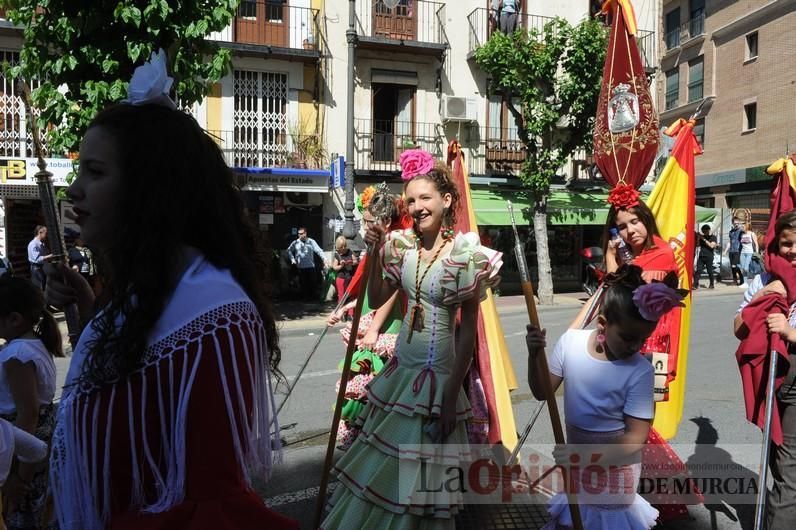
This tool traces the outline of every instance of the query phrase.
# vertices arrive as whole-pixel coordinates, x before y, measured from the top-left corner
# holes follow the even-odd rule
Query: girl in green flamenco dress
[[[387,302],[377,309],[371,308],[366,292],[358,331],[357,348],[352,359],[349,378],[346,384],[346,400],[343,406],[337,434],[337,447],[342,450],[346,451],[357,437],[359,429],[354,422],[367,403],[367,385],[392,357],[406,304],[397,290]],[[388,230],[404,224],[405,214],[400,197],[394,196],[385,185],[365,189],[357,201],[360,209],[365,227],[378,224]],[[356,304],[355,300],[340,308],[329,316],[327,323],[333,325],[340,321],[347,311],[354,308]],[[347,346],[351,331],[351,322],[341,332],[343,341]],[[335,384],[335,395],[337,394],[341,380]],[[342,372],[344,361],[340,361],[339,368]]]
[[[414,229],[389,232],[377,224],[369,225],[365,238],[370,247],[380,250],[371,270],[368,288],[370,307],[379,309],[400,291],[407,295],[408,309],[399,330],[393,358],[367,386],[367,403],[354,423],[360,430],[357,438],[333,468],[340,484],[329,501],[330,510],[320,528],[327,530],[403,530],[454,529],[454,518],[462,503],[461,491],[428,491],[421,482],[439,484],[448,466],[455,466],[470,456],[465,422],[473,414],[462,386],[473,358],[478,305],[485,296],[485,289],[497,283],[502,254],[482,246],[476,233],[452,234],[460,195],[445,165],[436,163],[429,153],[415,148],[400,155],[406,207],[413,219]],[[456,330],[457,313],[462,318]]]

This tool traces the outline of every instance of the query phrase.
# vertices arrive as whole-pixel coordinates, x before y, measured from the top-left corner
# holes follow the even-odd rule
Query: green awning
[[[548,200],[548,223],[552,225],[605,225],[608,211],[607,194],[600,193],[553,191]],[[511,224],[506,201],[512,201],[517,225],[532,225],[532,198],[520,192],[484,189],[472,189],[471,194],[477,222],[479,226],[507,226]],[[696,223],[712,222],[720,210],[696,206]]]

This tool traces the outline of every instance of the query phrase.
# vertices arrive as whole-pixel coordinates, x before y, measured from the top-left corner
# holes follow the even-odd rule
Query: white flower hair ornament
[[[128,97],[121,102],[136,106],[151,104],[160,105],[175,110],[176,106],[175,102],[170,98],[169,93],[174,80],[168,75],[166,65],[166,55],[163,48],[151,54],[149,61],[136,68],[128,87]]]

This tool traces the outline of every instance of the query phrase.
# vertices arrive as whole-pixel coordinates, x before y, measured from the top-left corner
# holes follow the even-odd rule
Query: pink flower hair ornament
[[[431,172],[435,165],[435,161],[432,155],[423,149],[410,149],[405,151],[400,155],[399,162],[402,170],[401,177],[405,183],[420,175],[425,175]]]
[[[656,322],[664,315],[676,307],[685,307],[683,300],[687,291],[674,289],[661,282],[652,281],[652,283],[643,285],[636,288],[633,293],[633,301],[639,310],[640,315],[647,321]]]

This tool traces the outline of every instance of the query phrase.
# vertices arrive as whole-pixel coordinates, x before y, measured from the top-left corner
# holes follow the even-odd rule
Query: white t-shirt
[[[16,406],[11,393],[4,365],[9,359],[16,359],[23,363],[31,362],[35,365],[40,405],[46,405],[52,403],[55,394],[56,378],[56,366],[51,356],[40,339],[13,339],[4,348],[0,349],[0,366],[4,366],[0,371],[0,414],[10,414],[16,412]]]
[[[763,272],[754,278],[745,292],[744,297],[736,313],[736,314],[740,314],[745,307],[751,302],[753,297],[768,284],[771,279],[771,275],[767,272]],[[796,302],[790,308],[789,321],[790,327],[796,327]]]
[[[741,237],[740,241],[741,245],[741,253],[754,253],[756,249],[755,248],[756,246],[753,240],[754,235],[749,232],[744,232]]]
[[[651,363],[638,353],[624,360],[598,360],[588,352],[588,340],[592,330],[569,329],[559,340],[548,358],[550,372],[563,378],[564,390],[565,422],[580,429],[597,432],[609,432],[625,428],[624,415],[645,419],[652,419],[654,415],[654,400],[653,395],[654,373]]]

